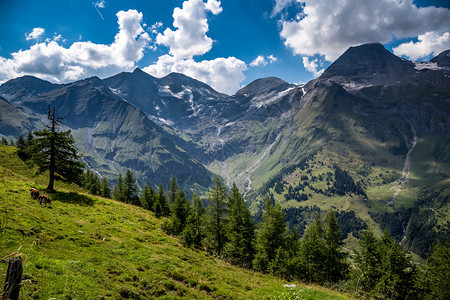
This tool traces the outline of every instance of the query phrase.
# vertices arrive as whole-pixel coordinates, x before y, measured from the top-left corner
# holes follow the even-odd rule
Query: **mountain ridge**
[[[419,68],[417,64],[398,57],[388,51],[380,44],[368,44],[350,48],[319,77],[302,86],[294,85],[274,77],[257,79],[230,96],[218,93],[205,84],[181,74],[174,73],[158,79],[138,69],[103,79],[94,77],[66,85],[46,86],[50,91],[35,96],[33,85],[20,86],[11,105],[33,110],[36,115],[50,103],[58,104],[61,113],[70,115],[67,120],[77,139],[81,140],[91,166],[111,177],[128,167],[137,172],[140,183],[150,180],[154,184],[167,182],[171,172],[192,191],[206,191],[208,184],[201,180],[219,174],[229,186],[235,181],[242,190],[252,206],[253,214],[258,215],[264,193],[270,193],[285,208],[318,207],[322,209],[355,210],[359,218],[380,229],[387,228],[398,239],[423,256],[430,241],[426,236],[442,237],[448,229],[446,195],[446,178],[450,177],[449,124],[450,74],[445,68],[433,68],[425,64]],[[424,218],[425,207],[432,207],[437,213],[431,213],[425,234],[404,225]],[[346,188],[340,176],[362,189],[364,193],[357,194]],[[0,95],[10,92],[19,80],[0,86]],[[116,170],[109,168],[116,161],[122,162],[122,167]],[[138,164],[143,164],[153,172],[138,171]],[[189,167],[197,174],[189,179]],[[437,196],[433,198],[426,197],[425,190]],[[122,113],[112,111],[120,106]],[[444,52],[436,57],[446,57]],[[146,157],[147,153],[159,153]]]

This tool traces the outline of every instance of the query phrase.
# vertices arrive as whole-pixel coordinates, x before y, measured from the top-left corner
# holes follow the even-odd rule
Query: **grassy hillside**
[[[42,206],[28,194],[31,186],[43,191],[46,182],[44,177],[29,177],[33,172],[17,158],[14,147],[0,146],[0,260],[0,281],[6,276],[7,258],[21,256],[24,261],[23,290],[24,298],[49,299],[115,299],[119,298],[148,299],[155,297],[170,299],[182,297],[200,299],[212,298],[261,299],[276,297],[283,299],[290,290],[283,285],[292,283],[270,276],[232,266],[201,251],[186,249],[173,237],[166,235],[161,229],[161,222],[150,212],[140,208],[111,200],[78,193],[76,187],[67,185],[57,185],[58,192],[53,195],[53,203],[51,207]],[[303,299],[349,299],[346,295],[319,287],[308,286],[295,282],[295,293]]]

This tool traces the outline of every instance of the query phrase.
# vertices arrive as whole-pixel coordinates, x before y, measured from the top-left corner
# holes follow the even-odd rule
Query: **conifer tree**
[[[378,295],[392,299],[417,299],[416,281],[417,269],[412,261],[409,253],[398,245],[392,236],[391,236],[385,231],[382,236],[381,253],[383,253],[381,278],[379,280],[375,290],[378,291]]]
[[[78,160],[82,157],[78,153],[74,145],[74,140],[70,130],[65,132],[58,132],[56,127],[61,125],[61,118],[55,116],[55,108],[52,113],[49,106],[48,111],[48,120],[50,121],[49,130],[45,129],[41,131],[34,132],[34,139],[31,150],[31,159],[38,167],[38,174],[49,170],[49,183],[47,189],[50,192],[54,190],[54,182],[57,177],[70,182],[80,183],[82,173],[85,165]]]
[[[191,212],[188,217],[186,226],[183,232],[183,242],[189,247],[191,246],[200,247],[204,236],[203,229],[203,223],[205,212],[201,199],[194,193],[192,196],[192,207]]]
[[[273,262],[275,260],[277,252],[281,254],[279,250],[285,248],[286,246],[287,227],[285,224],[285,215],[281,209],[280,205],[277,203],[273,206],[269,197],[267,197],[265,203],[265,209],[262,217],[263,221],[259,224],[259,228],[256,239],[256,254],[253,263],[255,269],[262,271],[266,271]]]
[[[144,184],[143,193],[142,197],[140,198],[141,204],[141,206],[148,210],[154,211],[155,197],[155,192],[153,188]]]
[[[100,180],[97,174],[92,173],[92,180],[90,189],[90,193],[94,195],[100,195],[101,189],[101,185]]]
[[[170,214],[170,209],[168,205],[165,193],[162,184],[160,184],[157,192],[155,198],[154,211],[157,218],[169,216]]]
[[[170,180],[169,187],[168,195],[167,195],[169,207],[171,208],[174,203],[179,190],[175,177],[172,176]]]
[[[303,236],[302,236],[299,253],[304,279],[311,282],[322,283],[326,281],[326,267],[325,263],[326,251],[326,246],[324,238],[324,230],[318,213],[316,212],[313,223],[308,226]]]
[[[30,151],[31,151],[34,138],[32,133],[29,131],[26,139],[21,135],[18,137],[16,145],[17,145],[18,151],[17,153],[20,158],[25,161],[29,160],[31,158],[31,154]]]
[[[325,255],[325,259],[327,278],[327,282],[336,282],[344,278],[348,270],[348,265],[346,259],[346,254],[340,250],[343,244],[343,240],[341,234],[340,228],[337,222],[334,211],[330,210],[326,217],[325,240],[326,251]]]
[[[171,217],[169,221],[165,225],[165,229],[168,233],[172,234],[177,235],[181,234],[186,226],[187,220],[190,213],[190,205],[186,197],[184,192],[180,189],[179,189],[176,196],[171,208]]]
[[[229,199],[228,229],[228,241],[226,248],[226,256],[230,259],[232,263],[238,264],[246,267],[250,267],[255,253],[255,230],[250,211],[245,204],[243,196],[240,193],[235,183],[234,182]]]
[[[126,173],[124,178],[123,185],[124,191],[123,189],[124,197],[124,202],[136,205],[140,204],[139,198],[137,194],[138,189],[137,186],[136,180],[133,175],[131,171],[128,169]]]
[[[118,178],[117,183],[113,189],[113,190],[112,194],[114,199],[123,202],[125,202],[125,196],[124,191],[125,189],[123,179],[121,174],[119,174]]]
[[[367,231],[360,235],[360,250],[355,257],[356,275],[357,287],[362,291],[363,295],[376,298],[403,299],[411,298],[412,300],[417,298],[416,282],[417,270],[408,253],[400,248],[392,237],[385,232],[380,240],[375,237],[371,231]]]
[[[111,190],[108,181],[106,177],[103,177],[102,179],[101,186],[101,190],[100,195],[103,197],[107,198],[111,198]]]
[[[206,235],[207,241],[212,247],[215,253],[220,256],[222,253],[223,248],[226,242],[226,218],[228,211],[228,206],[226,189],[219,178],[217,176],[214,181],[214,185],[210,190],[208,199],[209,205],[207,210],[208,214],[207,223],[207,230]]]
[[[450,238],[447,238],[446,242],[442,244],[438,243],[433,246],[432,252],[428,255],[422,280],[421,281],[423,286],[424,292],[422,296],[423,299],[440,299],[438,300],[450,299]]]

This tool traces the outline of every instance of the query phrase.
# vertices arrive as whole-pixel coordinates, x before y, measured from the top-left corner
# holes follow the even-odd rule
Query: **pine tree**
[[[8,145],[8,141],[7,140],[3,135],[1,139],[1,144],[6,145]]]
[[[344,243],[341,234],[340,228],[337,222],[334,211],[331,209],[327,215],[326,221],[325,236],[324,235],[326,248],[325,259],[327,278],[327,282],[336,282],[343,279],[347,273],[348,269],[348,265],[346,259],[346,254],[340,250]]]
[[[170,208],[169,208],[162,184],[160,184],[157,192],[155,198],[154,211],[157,218],[169,216],[170,214]]]
[[[228,210],[227,195],[225,186],[222,183],[220,179],[216,176],[214,186],[210,190],[208,199],[209,203],[207,211],[208,212],[206,237],[208,242],[214,251],[217,255],[221,255],[223,248],[226,242],[226,218]]]
[[[54,190],[54,182],[57,177],[70,182],[80,183],[81,176],[85,165],[79,161],[80,157],[73,143],[75,143],[70,130],[65,132],[57,132],[57,126],[61,125],[60,121],[62,118],[56,117],[54,108],[52,113],[49,107],[48,112],[48,121],[49,119],[51,124],[47,127],[50,131],[46,129],[34,132],[35,137],[32,145],[31,154],[31,159],[38,167],[38,174],[49,170],[49,183],[47,189],[50,192]]]
[[[253,220],[252,220],[250,211],[245,204],[243,196],[240,193],[235,183],[234,182],[229,199],[228,232],[228,239],[229,241],[226,246],[226,255],[232,263],[241,265],[246,267],[250,267],[255,253],[255,231]]]
[[[155,192],[153,188],[144,184],[143,193],[142,197],[140,198],[141,204],[141,206],[148,210],[154,211],[155,197]]]
[[[273,263],[276,258],[276,253],[280,254],[280,249],[286,248],[287,227],[285,224],[285,215],[282,211],[280,205],[277,203],[273,206],[269,197],[267,197],[265,203],[265,210],[262,217],[263,221],[259,224],[259,228],[256,239],[256,254],[253,263],[256,270],[265,271],[271,268],[276,267]]]
[[[102,179],[101,186],[101,190],[100,195],[103,197],[107,198],[111,198],[111,190],[108,181],[106,177],[103,177]]]
[[[112,195],[114,199],[118,201],[125,202],[125,196],[124,191],[125,189],[123,179],[121,174],[119,174],[118,177],[117,183],[113,189]]]
[[[136,205],[140,204],[139,198],[137,194],[138,189],[137,186],[136,180],[133,175],[129,168],[126,172],[124,179],[123,185],[124,189],[123,191],[124,195],[124,202]]]
[[[191,212],[188,217],[186,226],[183,232],[183,242],[189,247],[191,246],[200,247],[204,236],[202,226],[205,213],[205,208],[204,210],[203,204],[200,198],[194,193],[192,197],[192,207]]]
[[[322,283],[326,281],[326,267],[325,263],[326,253],[326,246],[324,238],[324,229],[318,213],[316,213],[312,224],[307,227],[301,240],[299,252],[303,275],[305,280],[318,283]]]

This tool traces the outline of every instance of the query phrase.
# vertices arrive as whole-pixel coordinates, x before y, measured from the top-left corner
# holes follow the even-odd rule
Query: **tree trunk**
[[[22,262],[20,258],[11,258],[9,261],[3,294],[1,299],[8,299],[17,300],[19,296],[20,289],[23,269]]]

